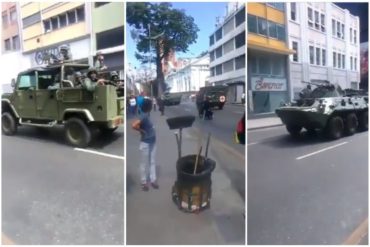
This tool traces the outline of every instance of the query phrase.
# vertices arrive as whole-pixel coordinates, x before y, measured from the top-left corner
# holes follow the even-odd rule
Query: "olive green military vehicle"
[[[63,125],[65,130],[65,137],[69,144],[79,147],[85,147],[89,145],[93,137],[94,130],[97,129],[104,133],[110,133],[117,129],[119,125],[123,124],[123,118],[124,98],[117,96],[116,87],[108,83],[104,85],[97,86],[93,92],[87,91],[75,80],[74,75],[77,71],[83,74],[87,71],[89,66],[84,64],[61,64],[44,67],[31,69],[20,73],[15,81],[11,82],[14,89],[13,93],[7,93],[2,95],[2,132],[6,135],[15,135],[19,126],[32,126],[49,128],[59,125]]]
[[[325,82],[327,83],[311,84],[317,87],[294,103],[287,104],[276,109],[276,113],[285,125],[289,133],[293,136],[298,136],[304,127],[309,133],[313,133],[317,130],[319,130],[328,137],[332,139],[340,139],[344,134],[349,135],[353,134],[358,130],[368,130],[368,95],[362,92],[354,90],[343,90],[338,86]]]
[[[199,91],[196,96],[196,105],[198,110],[201,109],[205,97],[208,97],[209,101],[210,107],[217,107],[221,110],[223,109],[224,105],[226,102],[226,97],[228,90],[228,86],[219,85],[217,86],[213,86],[201,87]]]
[[[181,102],[182,94],[166,93],[164,95],[164,105],[166,106],[179,105]]]

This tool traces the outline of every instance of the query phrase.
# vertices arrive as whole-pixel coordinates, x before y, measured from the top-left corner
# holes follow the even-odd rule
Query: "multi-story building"
[[[90,4],[82,2],[29,2],[25,3],[21,3],[21,15],[23,36],[22,38],[24,55],[30,59],[32,66],[42,65],[47,63],[46,54],[50,54],[58,55],[60,46],[64,45],[68,46],[71,52],[73,61],[83,63],[87,63],[90,49],[91,17],[90,19],[91,8]]]
[[[299,92],[307,85],[301,82],[303,81],[307,82],[312,80],[327,81],[339,85],[343,88],[349,88],[358,89],[360,81],[360,35],[359,18],[350,14],[349,10],[343,9],[332,3],[296,3],[292,2],[287,4],[288,27],[288,38],[291,49],[295,50],[295,54],[290,56],[290,66],[291,98],[297,98]]]
[[[248,3],[248,22],[248,71],[247,75],[248,87],[247,101],[249,116],[257,114],[273,112],[282,102],[289,100],[289,80],[288,55],[293,54],[293,50],[289,49],[287,39],[287,31],[286,8],[285,3]]]
[[[242,95],[245,90],[245,42],[246,35],[245,30],[245,14],[246,12],[244,3],[228,3],[227,13],[223,21],[216,26],[216,31],[210,35],[210,45],[209,49],[210,61],[210,75],[209,82],[213,85],[219,85],[224,84],[229,85],[228,102],[242,102]]]
[[[170,92],[186,92],[199,91],[199,87],[204,87],[209,77],[209,55],[208,54],[194,59],[190,59],[189,63],[184,64],[182,67],[173,71],[167,76],[165,80],[168,85],[171,89]]]
[[[2,18],[1,27],[1,52],[0,67],[2,68],[1,83],[3,92],[8,92],[12,91],[11,84],[11,79],[15,78],[18,72],[24,67],[29,66],[27,62],[23,57],[21,51],[21,41],[20,43],[21,35],[19,24],[19,4],[16,2],[2,2],[1,5]]]
[[[91,55],[94,57],[99,50],[104,55],[105,63],[108,68],[107,71],[120,71],[120,77],[123,78],[124,62],[124,25],[125,19],[124,2],[94,2],[92,8],[92,40],[91,38],[92,46]]]

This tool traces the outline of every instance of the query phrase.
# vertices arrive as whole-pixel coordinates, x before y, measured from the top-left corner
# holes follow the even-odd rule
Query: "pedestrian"
[[[141,188],[144,192],[149,190],[149,180],[151,185],[155,189],[159,188],[156,175],[156,137],[155,130],[152,123],[150,119],[150,112],[152,109],[152,102],[149,98],[144,98],[142,106],[142,113],[139,118],[132,123],[132,128],[140,132],[141,136],[140,141],[140,145],[139,149],[141,153],[140,171],[141,181]]]
[[[142,113],[142,106],[144,99],[144,93],[142,92],[136,97],[137,111],[139,115]]]
[[[133,94],[132,96],[131,94],[129,102],[130,112],[132,115],[136,115],[136,100]]]
[[[164,99],[163,94],[160,98],[159,96],[157,100],[158,108],[162,116],[164,115]]]
[[[155,97],[152,97],[153,103],[153,111],[156,111],[157,105],[157,101]]]

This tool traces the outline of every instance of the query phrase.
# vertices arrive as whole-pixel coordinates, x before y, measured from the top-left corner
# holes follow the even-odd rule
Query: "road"
[[[124,140],[123,127],[121,127],[110,137],[98,135],[96,139],[88,149],[76,149],[67,145],[63,137],[63,128],[58,128],[47,130],[28,127],[20,127],[16,136],[2,136],[2,233],[8,242],[31,245],[36,244],[87,244],[91,245],[100,244],[123,244],[124,231],[123,227],[124,217],[124,169],[123,146]]]
[[[368,132],[362,132],[333,141],[327,140],[319,135],[309,136],[305,131],[299,139],[290,138],[284,126],[248,131],[248,160],[247,164],[248,172],[248,215],[247,219],[248,227],[248,244],[266,244],[273,245],[277,244],[312,245],[342,244],[354,233],[367,233],[367,225],[368,209]],[[355,241],[367,242],[367,239],[358,239]]]

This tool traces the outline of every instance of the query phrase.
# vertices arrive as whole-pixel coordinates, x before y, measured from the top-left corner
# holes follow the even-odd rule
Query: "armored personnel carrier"
[[[295,102],[284,105],[276,109],[276,113],[285,125],[288,132],[293,136],[298,136],[303,128],[310,133],[320,130],[328,137],[332,139],[338,139],[345,135],[352,135],[358,130],[368,130],[368,95],[362,91],[348,89],[343,90],[338,86],[325,82],[327,83],[309,83],[315,87],[312,91],[301,94],[301,98]]]
[[[116,87],[107,81],[105,85],[98,86],[91,92],[85,89],[74,80],[74,74],[77,72],[83,74],[88,71],[89,66],[85,64],[65,63],[44,67],[35,68],[19,73],[17,79],[11,83],[15,90],[11,93],[6,93],[2,95],[2,132],[6,135],[15,135],[19,126],[32,126],[50,128],[59,125],[63,125],[65,130],[65,136],[69,144],[79,147],[85,147],[89,145],[93,137],[92,133],[94,129],[100,129],[101,132],[108,134],[116,130],[124,121],[123,115],[124,101],[124,97],[118,97]]]

